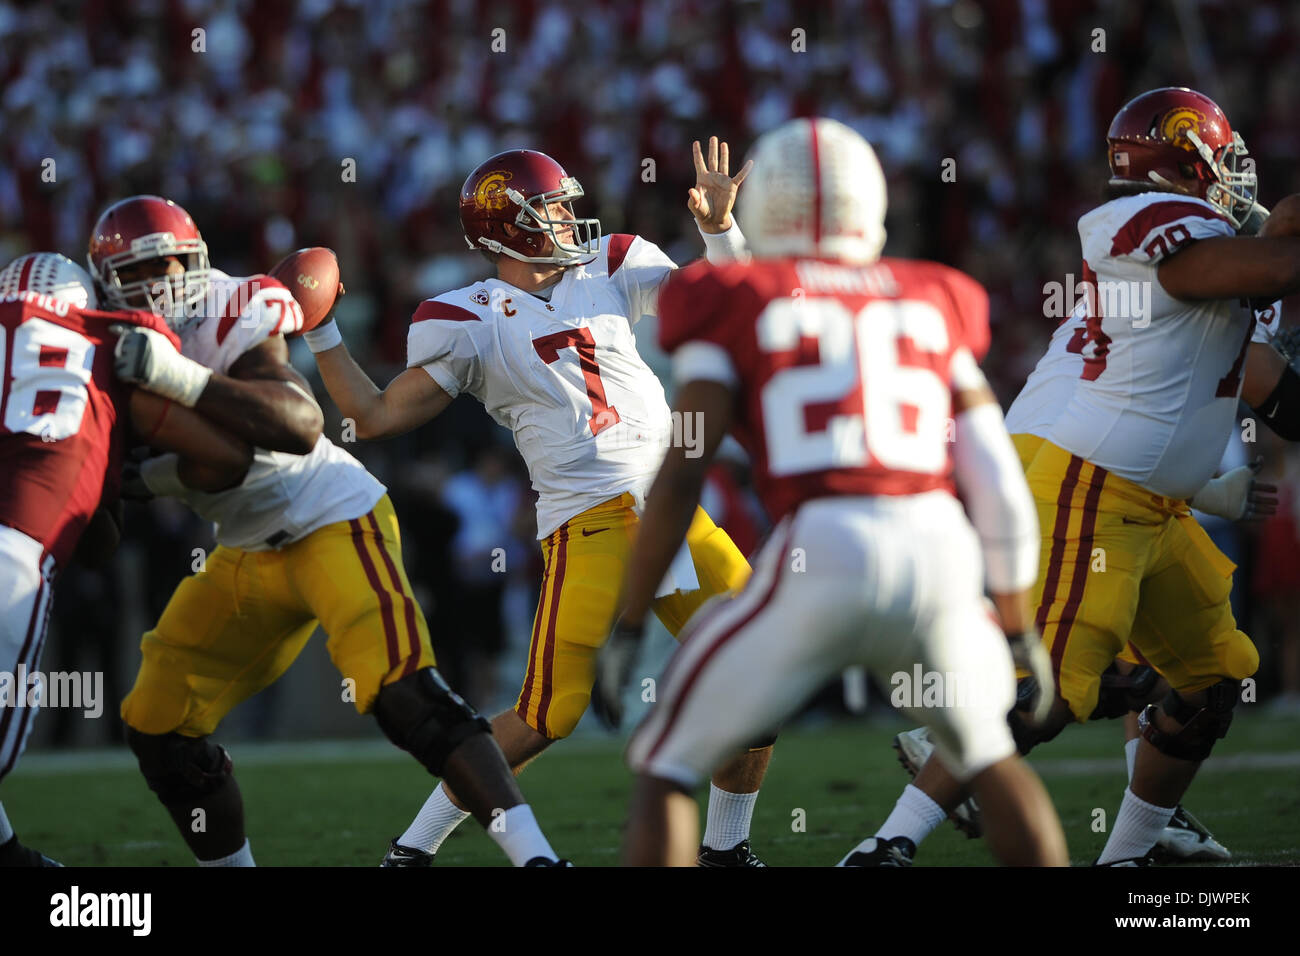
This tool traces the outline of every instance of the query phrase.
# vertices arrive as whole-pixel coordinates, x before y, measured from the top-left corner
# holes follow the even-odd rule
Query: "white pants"
[[[1014,703],[1015,673],[1007,642],[987,612],[982,593],[983,570],[978,541],[959,503],[945,492],[919,495],[829,498],[810,501],[777,527],[760,553],[750,582],[736,598],[708,604],[691,622],[688,635],[661,678],[657,703],[630,741],[628,759],[633,770],[694,787],[747,742],[778,727],[827,682],[852,665],[865,666],[899,701],[908,715],[929,727],[941,761],[962,781],[1016,752],[1006,718]]]
[[[0,681],[4,693],[0,699],[0,781],[12,770],[23,751],[38,708],[28,705],[29,684],[18,685],[20,673],[29,674],[38,669],[49,616],[55,567],[52,557],[45,555],[41,543],[8,526],[0,525],[0,672],[5,672]]]

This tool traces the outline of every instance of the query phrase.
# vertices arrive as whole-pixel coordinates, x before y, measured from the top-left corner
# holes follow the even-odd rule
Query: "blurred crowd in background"
[[[970,272],[991,292],[994,338],[986,369],[1004,403],[1009,402],[1041,353],[1054,323],[1043,316],[1043,284],[1078,272],[1077,216],[1098,202],[1107,175],[1103,137],[1113,112],[1130,96],[1156,85],[1194,85],[1220,102],[1256,157],[1264,204],[1300,189],[1300,117],[1291,97],[1300,84],[1300,6],[1288,0],[1131,2],[1078,0],[731,0],[513,0],[506,2],[375,0],[138,0],[0,5],[0,259],[48,248],[82,259],[89,228],[105,203],[138,192],[162,194],[185,205],[204,232],[214,266],[236,275],[264,271],[296,246],[326,244],[338,252],[349,294],[338,311],[350,347],[380,384],[402,368],[407,320],[419,300],[485,275],[489,263],[466,248],[454,211],[459,188],[468,170],[497,149],[526,145],[555,155],[587,188],[580,214],[599,216],[605,230],[641,233],[683,263],[703,250],[684,204],[693,177],[690,142],[717,133],[740,156],[758,134],[792,116],[818,113],[846,121],[874,143],[889,181],[888,254],[937,259]],[[410,564],[450,677],[480,702],[500,693],[482,661],[527,632],[538,573],[526,476],[504,433],[465,397],[442,418],[398,441],[350,448],[392,489],[410,549]],[[1283,486],[1283,513],[1262,528],[1219,527],[1215,535],[1239,563],[1238,606],[1265,659],[1260,679],[1281,707],[1300,705],[1300,560],[1295,503],[1300,496],[1300,460],[1263,434],[1244,454],[1266,456],[1265,474]],[[155,615],[189,561],[163,561],[168,541],[182,560],[202,533],[185,513],[161,503],[134,514],[135,535],[150,542],[147,613]],[[747,494],[744,461],[734,456],[717,467],[708,499],[745,548],[757,542],[764,525]],[[110,627],[100,580],[60,587],[63,615],[91,607],[89,626]],[[486,543],[508,541],[506,583],[477,575]],[[653,354],[653,329],[639,337]]]

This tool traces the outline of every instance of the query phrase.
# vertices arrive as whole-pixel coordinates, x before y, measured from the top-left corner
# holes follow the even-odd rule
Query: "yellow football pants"
[[[545,567],[538,608],[535,618],[526,674],[515,711],[529,726],[551,739],[569,736],[587,708],[594,679],[596,656],[606,640],[638,524],[631,495],[625,494],[575,516],[542,542]],[[750,566],[723,529],[716,526],[702,509],[697,508],[686,538],[701,586],[697,591],[672,593],[655,601],[654,612],[675,637],[693,614],[711,597],[740,589],[749,577]]]
[[[341,700],[351,700],[361,714],[369,711],[381,687],[434,662],[426,621],[413,595],[402,564],[399,525],[386,494],[366,516],[324,526],[299,541],[277,550],[254,552],[218,547],[206,561],[204,569],[180,582],[156,626],[141,639],[143,659],[134,687],[121,706],[121,716],[130,727],[147,734],[176,732],[189,736],[210,735],[231,709],[278,679],[298,656],[319,622],[327,634],[329,654],[346,681],[339,687]]]
[[[1257,670],[1259,656],[1249,637],[1237,628],[1229,602],[1233,564],[1215,546],[1190,513],[1186,502],[1154,495],[1134,483],[1095,466],[1044,440],[1025,471],[1037,505],[1042,538],[1037,589],[1037,624],[1052,659],[1060,693],[1078,720],[1085,721],[1096,707],[1101,674],[1124,649],[1127,642],[1178,691],[1191,693],[1227,678],[1240,681]]]

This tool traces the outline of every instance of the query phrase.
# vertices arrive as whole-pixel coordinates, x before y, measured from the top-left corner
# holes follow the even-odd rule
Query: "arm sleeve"
[[[678,268],[669,257],[655,245],[639,237],[625,237],[616,235],[611,237],[609,248],[609,261],[610,275],[622,285],[628,305],[628,317],[633,326],[643,318],[658,315],[658,295],[664,280]],[[632,240],[620,249],[620,241],[628,238]]]
[[[1101,231],[1096,237],[1096,247],[1090,248],[1092,242],[1085,243],[1085,260],[1098,262],[1102,256],[1154,266],[1183,247],[1186,243],[1206,238],[1236,235],[1236,231],[1226,219],[1208,204],[1191,198],[1171,198],[1142,206],[1107,237]],[[1105,247],[1105,238],[1109,238],[1109,248]]]
[[[976,364],[983,361],[990,345],[989,301],[987,292],[979,282],[959,270],[943,267],[944,288],[949,297],[958,332],[958,340],[969,352]]]
[[[751,259],[746,240],[733,213],[731,228],[725,232],[716,234],[705,233],[701,228],[700,232],[706,249],[706,257],[709,262],[718,265],[739,262],[747,262]]]
[[[442,388],[454,398],[463,391],[474,391],[479,383],[480,371],[477,349],[473,340],[473,322],[480,321],[475,317],[468,319],[457,317],[434,300],[422,304],[416,313],[408,332],[407,368],[421,367]],[[473,314],[461,309],[466,316]]]
[[[957,416],[953,451],[955,478],[967,509],[981,542],[988,589],[996,593],[1011,593],[1033,586],[1037,577],[1040,541],[1036,507],[1025,480],[1023,471],[997,405],[991,402],[973,406]]]
[[[675,271],[668,277],[659,293],[658,316],[658,337],[660,347],[671,356],[689,343],[706,343],[726,350],[729,344],[727,314],[744,301],[737,289],[729,289],[719,273],[719,268],[702,261],[697,261],[683,268]]]

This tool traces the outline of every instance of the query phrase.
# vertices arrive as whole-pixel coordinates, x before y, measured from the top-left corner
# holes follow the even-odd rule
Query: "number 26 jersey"
[[[967,275],[937,263],[886,258],[862,267],[815,259],[773,259],[726,266],[692,265],[670,276],[660,296],[660,342],[673,356],[676,381],[709,380],[729,385],[736,394],[732,431],[753,458],[757,490],[774,522],[809,499],[845,495],[906,495],[953,489],[951,454],[952,393],[984,384],[977,364],[988,348],[988,297],[982,287]]]

